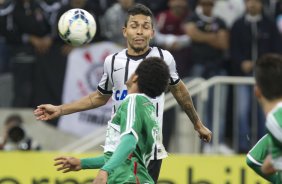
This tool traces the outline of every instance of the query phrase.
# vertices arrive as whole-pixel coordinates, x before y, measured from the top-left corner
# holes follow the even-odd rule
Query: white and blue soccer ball
[[[88,12],[82,9],[77,8],[66,11],[60,18],[58,24],[58,29],[59,35],[64,41],[73,46],[80,46],[88,43],[92,40],[95,35],[96,31],[96,22],[93,16]]]

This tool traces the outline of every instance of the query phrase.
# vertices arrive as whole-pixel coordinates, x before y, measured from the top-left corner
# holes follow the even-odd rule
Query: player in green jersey
[[[260,175],[269,181],[276,184],[281,184],[282,182],[281,178],[282,166],[282,86],[276,81],[282,77],[282,56],[274,54],[267,54],[258,60],[255,67],[255,78],[256,82],[255,89],[255,94],[263,109],[266,115],[266,126],[269,133],[261,139],[248,154],[247,161],[248,165],[253,169]]]
[[[104,149],[104,155],[99,157],[80,160],[72,157],[61,157],[54,159],[56,160],[55,165],[59,166],[58,170],[62,170],[65,172],[89,168],[101,168],[97,176],[94,181],[95,184],[99,184],[140,183],[145,184],[143,183],[153,184],[154,182],[147,171],[147,167],[151,157],[152,150],[155,146],[156,140],[160,130],[155,113],[156,110],[154,105],[151,100],[164,92],[167,87],[169,80],[169,71],[168,67],[164,61],[157,57],[150,57],[141,62],[134,74],[133,74],[126,83],[128,90],[128,95],[119,108],[111,120],[108,124],[106,139]]]

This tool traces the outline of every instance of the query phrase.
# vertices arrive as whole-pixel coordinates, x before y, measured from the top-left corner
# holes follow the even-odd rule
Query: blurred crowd
[[[152,44],[168,50],[172,53],[176,60],[178,72],[181,78],[201,77],[207,79],[214,76],[252,76],[254,63],[259,57],[267,53],[282,53],[281,39],[282,27],[282,2],[278,0],[150,0],[37,0],[0,0],[0,74],[9,73],[13,74],[13,98],[12,107],[35,107],[39,104],[49,103],[54,104],[60,104],[68,54],[72,51],[73,47],[64,43],[57,35],[57,21],[66,10],[73,8],[83,8],[93,15],[97,23],[97,32],[92,43],[103,41],[111,41],[126,48],[125,38],[123,38],[122,31],[127,11],[134,3],[141,3],[147,5],[155,15],[155,37]],[[224,131],[233,126],[226,122],[233,111],[228,100],[230,95],[238,96],[239,102],[234,106],[239,125],[238,137],[239,145],[238,152],[247,152],[251,143],[243,140],[245,136],[251,133],[250,124],[250,110],[253,103],[252,86],[241,86],[236,88],[235,93],[230,93],[229,88],[222,88],[222,103],[229,103],[223,112],[224,122],[220,122],[222,134],[220,138],[225,145],[228,132]],[[264,134],[264,118],[258,106],[256,118],[258,131],[258,138]],[[211,128],[211,123],[212,91],[206,105],[206,112],[203,121]]]

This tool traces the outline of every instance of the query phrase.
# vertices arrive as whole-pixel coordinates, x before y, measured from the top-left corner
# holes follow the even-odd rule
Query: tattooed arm
[[[199,134],[200,139],[202,139],[207,142],[210,142],[212,135],[211,131],[203,125],[195,109],[193,104],[192,99],[184,83],[181,80],[175,85],[170,86],[170,90],[173,95],[178,103],[185,112],[193,124],[194,126],[194,128]]]

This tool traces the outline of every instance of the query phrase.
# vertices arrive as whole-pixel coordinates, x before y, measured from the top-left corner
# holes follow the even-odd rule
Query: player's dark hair
[[[140,92],[145,94],[148,96],[153,98],[162,94],[166,89],[168,85],[170,75],[169,74],[169,70],[167,65],[161,58],[157,57],[149,57],[142,61],[134,73],[138,75],[138,87]]]
[[[279,81],[282,77],[282,55],[276,54],[266,54],[257,60],[255,68],[255,76],[256,82],[262,93],[265,98],[269,100],[274,100],[282,97],[282,88],[281,84],[276,81]]]
[[[153,14],[149,8],[142,4],[137,3],[137,5],[136,3],[133,7],[129,8],[127,13],[128,13],[127,17],[126,18],[124,26],[127,27],[127,24],[130,16],[141,15],[143,15],[151,17],[152,23],[152,28],[153,26]]]

